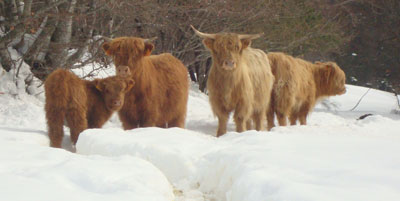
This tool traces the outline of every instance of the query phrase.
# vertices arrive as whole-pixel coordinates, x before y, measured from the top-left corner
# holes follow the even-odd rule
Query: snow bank
[[[16,95],[4,94],[0,94],[0,126],[3,126],[11,128],[26,128],[26,127],[43,130],[44,132],[46,129],[46,123],[44,111],[44,106],[43,102],[33,96],[25,94]]]
[[[211,146],[216,143],[216,138],[204,135],[199,133],[178,128],[163,129],[159,128],[141,128],[128,131],[124,131],[120,129],[92,129],[84,131],[80,136],[76,147],[77,153],[87,155],[98,154],[106,156],[115,156],[130,155],[142,158],[152,163],[164,173],[172,183],[176,183],[182,180],[192,177],[197,168],[195,164],[197,163],[201,156],[213,150],[213,147],[218,148],[217,146]]]
[[[172,188],[168,181],[162,173],[150,163],[136,157],[126,156],[116,157],[110,158],[98,156],[83,156],[74,154],[61,149],[55,149],[47,147],[49,145],[41,146],[47,136],[30,131],[20,131],[12,133],[5,133],[1,129],[0,142],[0,179],[0,189],[1,199],[9,201],[18,200],[31,200],[50,201],[57,200],[61,201],[80,200],[94,200],[98,201],[105,200],[126,200],[128,197],[130,200],[171,201],[174,197]],[[35,140],[37,144],[33,143]]]
[[[116,156],[129,155],[139,157],[152,163],[164,173],[172,183],[179,186],[180,183],[185,183],[207,195],[212,195],[215,200],[239,201],[282,200],[372,200],[398,200],[400,196],[399,188],[400,184],[400,157],[395,154],[400,152],[400,125],[398,121],[377,115],[364,120],[351,123],[347,123],[343,118],[326,113],[320,115],[327,115],[336,120],[322,124],[318,124],[323,121],[314,120],[315,125],[309,126],[276,127],[272,132],[262,132],[250,131],[240,134],[232,132],[218,139],[202,135],[198,133],[175,128],[171,129],[150,128],[125,131],[116,129],[88,130],[81,134],[77,147],[77,153],[90,155],[97,154],[108,156]]]
[[[231,142],[231,147],[206,155],[204,160],[209,164],[200,173],[200,190],[204,192],[212,192],[217,195],[218,200],[240,201],[275,200],[370,200],[396,200],[400,198],[399,186],[400,182],[399,168],[400,164],[400,157],[392,154],[400,152],[400,136],[398,132],[400,128],[399,122],[382,117],[373,117],[380,122],[387,122],[386,125],[377,126],[370,121],[362,122],[357,126],[339,126],[323,129],[319,127],[285,127],[275,128],[273,132],[267,134],[263,134],[252,131],[240,134],[232,133],[222,138]],[[386,130],[387,126],[391,126],[393,130]]]

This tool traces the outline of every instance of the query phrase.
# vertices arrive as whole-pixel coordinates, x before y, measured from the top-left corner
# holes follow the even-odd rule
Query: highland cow
[[[262,50],[250,48],[251,41],[261,36],[261,34],[249,35],[242,35],[231,33],[208,34],[199,32],[192,26],[196,34],[203,39],[203,44],[212,52],[212,66],[210,70],[207,85],[207,89],[209,93],[209,100],[213,112],[217,117],[219,122],[218,124],[217,137],[226,133],[227,127],[227,123],[230,113],[234,110],[234,119],[236,126],[236,132],[242,132],[251,128],[251,118],[255,124],[256,130],[262,130],[270,99],[270,96],[274,79],[270,67],[267,55]]]
[[[121,110],[118,113],[123,126],[124,130],[140,127],[149,127],[153,126],[164,127],[179,127],[184,128],[187,108],[189,86],[188,73],[187,69],[180,60],[168,53],[157,55],[150,55],[154,47],[151,40],[133,37],[121,37],[104,42],[102,47],[106,54],[112,57],[116,66],[129,66],[131,75],[130,77],[134,79],[136,83],[132,90],[127,93],[125,103]]]
[[[75,145],[81,132],[88,128],[100,128],[110,117],[114,111],[118,111],[124,103],[124,99],[125,93],[133,87],[134,83],[133,79],[126,79],[118,76],[114,76],[103,79],[97,79],[92,81],[82,80],[71,72],[62,69],[58,69],[49,75],[45,82],[45,95],[46,99],[45,106],[46,116],[48,128],[48,133],[50,140],[50,146],[60,148],[64,134],[63,127],[65,120],[70,130],[70,137],[73,144]]]
[[[274,128],[274,112],[276,115],[280,126],[287,126],[287,118],[289,118],[291,125],[295,125],[298,119],[301,125],[306,125],[307,121],[306,120],[309,113],[314,107],[317,101],[322,98],[329,96],[340,95],[346,93],[345,82],[345,74],[335,62],[327,62],[323,63],[319,62],[313,63],[281,53],[276,53],[268,53],[268,57],[270,62],[272,71],[275,77],[274,87],[272,92],[271,105],[270,109],[267,115],[268,121],[268,129]]]

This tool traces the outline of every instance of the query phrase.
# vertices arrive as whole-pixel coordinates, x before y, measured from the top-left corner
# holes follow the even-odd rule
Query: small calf
[[[50,146],[54,147],[61,148],[62,141],[64,134],[63,130],[64,120],[65,119],[70,130],[71,141],[75,145],[81,132],[88,128],[100,128],[111,117],[112,113],[121,109],[124,103],[125,93],[129,91],[134,85],[134,80],[118,76],[114,76],[102,79],[98,79],[91,81],[81,79],[71,72],[62,69],[58,69],[49,75],[45,82],[45,95],[46,99],[45,106],[46,116],[48,128],[48,133],[50,140]]]

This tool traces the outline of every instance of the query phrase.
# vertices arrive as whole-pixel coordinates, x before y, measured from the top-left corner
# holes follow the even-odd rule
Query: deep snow
[[[25,200],[148,200],[161,201],[165,200],[188,201],[265,201],[269,200],[314,201],[359,201],[400,201],[400,128],[400,116],[391,112],[398,107],[395,96],[389,93],[371,89],[354,111],[349,111],[368,89],[360,87],[348,85],[346,95],[331,98],[325,102],[329,109],[320,103],[309,118],[307,126],[276,127],[270,132],[247,131],[241,134],[234,132],[234,123],[230,121],[228,127],[229,133],[219,138],[214,137],[217,126],[217,120],[213,115],[209,106],[207,96],[201,93],[192,86],[189,99],[186,129],[173,128],[169,129],[151,128],[143,128],[126,131],[122,130],[116,115],[101,129],[92,129],[84,131],[80,136],[75,153],[65,150],[72,150],[67,135],[64,140],[64,149],[49,148],[43,104],[43,94],[29,95],[21,92],[13,95],[0,93],[0,200],[14,201]],[[361,115],[367,113],[376,114],[361,120],[355,120]],[[0,77],[0,86],[7,86],[3,73]],[[102,73],[97,76],[106,76],[113,74],[112,69],[108,72]]]

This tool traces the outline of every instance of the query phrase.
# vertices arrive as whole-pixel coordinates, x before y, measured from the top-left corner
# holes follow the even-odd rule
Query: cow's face
[[[248,46],[249,43],[243,43],[239,38],[237,34],[218,34],[215,39],[207,38],[203,39],[203,43],[212,53],[214,61],[218,66],[225,70],[234,70],[239,62],[242,51],[244,49]]]
[[[133,79],[125,78],[123,78],[119,76],[112,76],[114,77],[110,77],[103,79],[95,80],[95,85],[96,87],[101,93],[107,109],[111,111],[117,111],[121,109],[124,103],[125,94],[133,87],[134,83]]]
[[[133,37],[120,37],[105,42],[101,45],[103,49],[107,55],[112,57],[115,65],[118,66],[123,65],[128,66],[128,64],[139,60],[143,57],[150,55],[153,49],[154,45],[150,42],[156,38],[150,39],[145,39]]]
[[[259,37],[263,34],[247,35],[243,35],[232,33],[210,34],[202,33],[198,31],[192,26],[193,29],[197,35],[203,38],[203,43],[212,53],[213,59],[216,66],[224,70],[231,71],[237,68],[239,62],[240,62],[242,51],[246,48],[251,45],[251,40]]]
[[[345,84],[346,77],[344,72],[336,63],[332,62],[326,62],[322,63],[318,62],[315,64],[320,64],[324,71],[324,76],[327,81],[327,87],[329,95],[341,95],[345,93],[346,93],[346,89]]]

